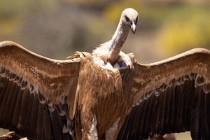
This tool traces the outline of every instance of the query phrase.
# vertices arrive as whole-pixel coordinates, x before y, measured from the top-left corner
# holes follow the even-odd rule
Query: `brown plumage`
[[[144,65],[137,62],[133,54],[126,55],[122,52],[114,53],[115,62],[108,61],[111,59],[104,60],[104,56],[109,59],[113,49],[109,46],[105,46],[109,49],[101,52],[108,52],[97,54],[101,48],[93,53],[94,54],[78,52],[67,60],[55,60],[43,57],[27,50],[13,42],[5,41],[0,43],[0,127],[6,128],[14,131],[22,136],[26,136],[30,139],[99,139],[142,139],[150,137],[156,134],[161,134],[190,131],[193,139],[210,139],[210,93],[210,51],[203,49],[194,49],[186,52],[174,57],[156,63]],[[132,24],[126,24],[125,26],[132,28]],[[132,9],[126,9],[126,11],[135,11]],[[122,46],[115,45],[121,48]]]

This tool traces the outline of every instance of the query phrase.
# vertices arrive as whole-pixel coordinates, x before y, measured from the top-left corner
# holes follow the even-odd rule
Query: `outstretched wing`
[[[180,132],[191,131],[192,139],[210,139],[210,51],[203,49],[194,49],[179,55],[157,63],[146,65],[135,64],[135,69],[132,90],[134,106],[129,113],[122,127],[118,136],[118,139],[143,139],[156,134],[162,134]]]
[[[0,127],[7,128],[15,131],[30,138],[45,139],[53,138],[62,139],[62,133],[69,132],[68,127],[70,123],[70,118],[72,119],[75,113],[76,93],[77,81],[79,73],[80,64],[79,59],[65,60],[62,61],[49,59],[38,55],[25,49],[21,46],[13,42],[5,41],[0,43]]]

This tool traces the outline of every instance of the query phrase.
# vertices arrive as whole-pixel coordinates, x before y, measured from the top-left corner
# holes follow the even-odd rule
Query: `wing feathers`
[[[192,113],[191,111],[192,115],[191,120],[191,125],[194,127],[191,127],[191,134],[193,138],[201,139],[199,132],[199,127],[200,119],[201,119],[199,114],[200,102],[201,104],[200,98],[200,94],[196,94],[196,91],[194,97],[195,95],[195,97],[193,101],[192,108]],[[197,92],[199,89],[196,89]]]
[[[174,123],[175,119],[175,116],[176,102],[175,103],[176,99],[175,101],[176,97],[175,87],[176,89],[175,83],[170,86],[172,87],[169,87],[168,92],[169,93],[171,94],[167,94],[171,97],[171,101],[169,107],[170,112],[169,117],[169,125],[168,123],[169,128],[173,128],[171,129],[175,131],[176,130],[174,126],[175,126],[175,121]]]
[[[160,62],[147,65],[134,64],[135,68],[135,73],[133,78],[132,89],[134,95],[133,107],[127,117],[122,127],[118,136],[118,139],[122,139],[126,137],[126,139],[144,139],[155,134],[160,134],[180,132],[191,130],[192,139],[210,139],[210,123],[209,125],[210,119],[209,107],[210,101],[210,88],[209,84],[210,78],[210,51],[203,49],[195,49],[179,55]]]
[[[43,110],[43,107],[40,103],[39,105],[38,114],[37,118],[38,116],[37,121],[37,128],[36,126],[37,132],[37,137],[38,135],[37,139],[44,139],[43,136],[43,126],[44,128],[43,123],[44,123],[43,120],[44,118],[43,113],[45,113],[41,110]]]
[[[22,93],[22,94],[20,106],[19,111],[19,118],[18,123],[19,121],[18,126],[18,128],[21,132],[21,134],[23,130],[24,132],[24,127],[25,127],[24,123],[27,118],[26,117],[26,113],[28,112],[26,112],[28,105],[29,107],[29,103],[28,100],[29,102],[28,98],[29,96],[26,90]]]
[[[5,107],[2,111],[0,117],[1,117],[0,122],[1,126],[5,128],[9,128],[10,130],[14,130],[18,133],[32,139],[36,138],[37,139],[51,139],[53,138],[51,129],[52,129],[51,125],[52,127],[53,120],[51,120],[47,106],[47,104],[40,104],[37,95],[31,94],[30,95],[29,90],[20,90],[20,89],[14,82],[11,86],[7,86],[9,90],[6,91],[9,91],[4,93],[9,96],[4,96],[3,101],[4,103],[10,105],[8,106],[3,106]],[[10,94],[14,95],[14,97],[17,96],[14,103],[14,99],[10,100],[9,100]],[[61,137],[66,134],[59,133],[59,137]],[[63,130],[59,127],[58,131],[62,131]],[[60,117],[58,114],[57,116],[58,120]],[[59,125],[59,123],[63,125],[63,123],[59,122],[58,123]],[[48,134],[44,134],[45,131]],[[12,92],[14,90],[17,92]],[[11,84],[10,82],[7,83]],[[12,109],[12,111],[9,110]],[[54,113],[57,114],[59,113]]]
[[[142,122],[141,126],[141,130],[143,135],[141,136],[145,137],[145,130],[144,125],[146,122],[146,120],[148,116],[147,112],[148,114],[147,108],[148,110],[148,102],[149,101],[145,102],[144,106],[143,104],[144,108],[142,108],[143,112],[142,110],[142,114],[146,114],[145,115],[142,115],[141,121],[142,119],[141,123]],[[147,134],[146,133],[146,135],[147,135]]]
[[[70,139],[69,133],[64,134],[62,131],[64,125],[68,125],[66,119],[70,117],[70,115],[72,119],[74,116],[76,106],[76,91],[79,72],[80,64],[79,59],[75,58],[71,60],[65,60],[65,61],[49,59],[38,55],[25,49],[21,46],[17,44],[12,42],[7,41],[5,42],[0,42],[0,115],[0,127],[9,128],[7,129],[14,130],[20,134],[32,139],[36,138],[41,139],[50,139],[55,138],[53,132],[55,132],[52,124],[54,123],[52,118],[50,115],[50,107],[48,106],[53,106],[55,110],[51,110],[56,117],[58,121],[56,126],[60,125],[57,130],[59,130],[58,137],[62,138],[67,137]],[[43,134],[46,132],[48,134]]]
[[[209,117],[206,118],[207,122],[206,123],[207,127],[206,125],[206,131],[208,131],[207,135],[208,133],[208,137],[210,137],[210,132],[209,134],[210,130],[210,116],[209,118],[210,114],[210,102],[208,102],[210,99],[210,95],[207,95],[204,100],[205,100],[205,115]],[[204,91],[204,93],[205,93],[205,92]],[[209,91],[209,93],[210,93],[210,92]]]
[[[180,132],[186,131],[192,129],[192,133],[201,135],[197,128],[201,129],[206,125],[201,125],[204,121],[208,121],[206,117],[198,118],[202,116],[205,116],[205,114],[201,114],[201,112],[206,112],[201,110],[200,102],[204,102],[206,105],[206,102],[201,100],[198,95],[206,98],[205,94],[202,93],[202,89],[197,95],[194,90],[195,86],[193,80],[189,80],[181,84],[175,84],[175,82],[169,86],[164,90],[157,90],[161,93],[158,94],[153,92],[146,95],[149,95],[149,98],[144,98],[142,102],[140,102],[138,106],[133,107],[131,111],[127,117],[125,122],[119,134],[118,139],[123,139],[127,136],[127,139],[144,139],[149,137],[147,136],[152,136],[155,134],[160,134]],[[195,135],[194,138],[198,138],[198,135]],[[192,89],[192,91],[186,89],[188,88]],[[199,126],[196,125],[199,124]]]
[[[22,87],[22,89],[27,88],[32,92],[37,93],[39,91],[44,95],[42,96],[46,98],[57,104],[59,103],[61,95],[70,96],[69,102],[68,103],[71,108],[76,108],[74,107],[75,103],[74,100],[75,98],[77,81],[79,73],[80,63],[78,59],[66,60],[65,61],[49,59],[36,54],[25,49],[21,46],[12,42],[6,41],[4,42],[0,42],[0,77],[6,77],[12,81],[16,81],[18,85]],[[71,109],[69,113],[72,119],[75,109],[73,110]],[[33,91],[31,88],[32,85]]]
[[[1,104],[3,105],[6,104],[7,99],[9,95],[10,94],[3,94]],[[0,120],[4,120],[5,118],[4,119],[5,113],[3,113],[5,109],[2,105],[1,107],[0,108],[0,114],[3,114],[1,115],[0,116]],[[2,93],[3,93],[8,91],[9,89],[9,87],[8,87],[4,89],[3,88]],[[2,121],[3,124],[1,125],[5,126],[5,122]]]
[[[38,98],[37,96],[33,96],[32,95],[33,99],[32,105],[33,104],[31,109],[32,111],[31,110],[30,125],[29,124],[30,128],[29,130],[32,132],[30,136],[31,138],[36,137],[37,131],[37,121],[38,115],[39,103],[37,102]]]
[[[2,114],[6,114],[6,118],[5,118],[7,123],[9,123],[7,124],[11,123],[14,114],[14,110],[15,106],[18,93],[17,86],[14,85],[16,84],[12,84],[16,87],[11,88],[10,97],[7,101],[7,105],[9,105],[4,108],[7,110],[3,111],[8,113],[4,113]]]
[[[18,129],[18,126],[20,126],[19,122],[19,118],[21,114],[20,115],[21,106],[22,98],[23,94],[20,92],[18,92],[17,100],[16,101],[14,110],[14,114],[12,119],[12,123],[14,127]]]
[[[51,121],[51,119],[48,113],[46,112],[44,112],[44,115],[43,120],[44,118],[43,122],[44,120],[43,124],[44,122],[43,126],[44,124],[43,128],[44,130],[43,131],[44,135],[44,139],[47,139],[45,140],[49,139],[53,139],[51,127],[50,128],[51,124],[50,119]]]
[[[164,124],[163,128],[165,128],[169,127],[167,126],[169,123],[170,109],[170,105],[172,98],[171,99],[171,94],[167,94],[168,90],[169,89],[167,89],[164,94],[165,94],[166,98],[165,96],[165,107],[164,111],[165,109],[164,117],[164,121],[163,119],[164,123],[162,124]],[[168,95],[168,100],[166,100],[166,99]],[[168,130],[166,129],[166,133]]]

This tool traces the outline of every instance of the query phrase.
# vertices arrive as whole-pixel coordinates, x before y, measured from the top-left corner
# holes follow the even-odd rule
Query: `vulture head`
[[[123,10],[121,17],[122,23],[128,26],[135,35],[136,30],[136,26],[138,21],[138,12],[135,10],[131,8],[126,8],[128,9]]]
[[[107,42],[102,44],[92,52],[95,58],[95,62],[103,67],[110,69],[120,69],[131,68],[133,67],[131,58],[127,55],[121,51],[123,45],[125,41],[126,40],[130,30],[134,33],[136,32],[136,27],[138,20],[138,13],[135,9],[131,8],[126,8],[126,9],[122,11],[120,20],[116,30],[113,36],[112,35],[112,39]]]

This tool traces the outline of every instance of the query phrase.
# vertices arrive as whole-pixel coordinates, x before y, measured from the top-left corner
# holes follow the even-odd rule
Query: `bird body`
[[[132,139],[145,139],[154,135],[190,131],[193,139],[210,139],[210,119],[210,51],[205,49],[194,49],[162,61],[150,64],[139,64],[136,60],[133,54],[126,54],[120,51],[124,42],[119,42],[121,39],[125,41],[129,31],[122,30],[120,33],[122,27],[135,31],[135,26],[137,22],[138,16],[132,16],[135,11],[130,9],[123,10],[120,22],[123,20],[126,25],[119,26],[112,40],[98,48],[92,53],[78,52],[67,60],[56,60],[47,58],[36,54],[11,41],[6,41],[0,42],[0,127],[6,128],[22,136],[26,136],[30,139],[60,139],[64,140],[79,139],[88,140],[107,139],[111,140]]]
[[[105,69],[98,65],[93,61],[84,59],[81,63],[80,72],[78,82],[78,86],[77,88],[79,97],[78,102],[78,109],[80,113],[80,117],[83,118],[82,120],[77,126],[80,124],[87,127],[87,128],[83,130],[90,130],[93,123],[93,119],[94,117],[97,125],[98,138],[101,139],[107,137],[106,132],[114,124],[116,120],[118,120],[117,129],[112,139],[116,139],[117,135],[116,135],[126,115],[128,111],[131,106],[131,102],[132,98],[128,95],[131,91],[131,86],[128,84],[124,85],[124,80],[130,83],[133,83],[128,81],[131,80],[132,74],[132,69],[125,70],[122,76],[121,71],[116,71]],[[94,139],[90,136],[90,132],[82,131],[92,139]],[[107,120],[107,116],[110,118]],[[117,108],[121,108],[120,110]]]

